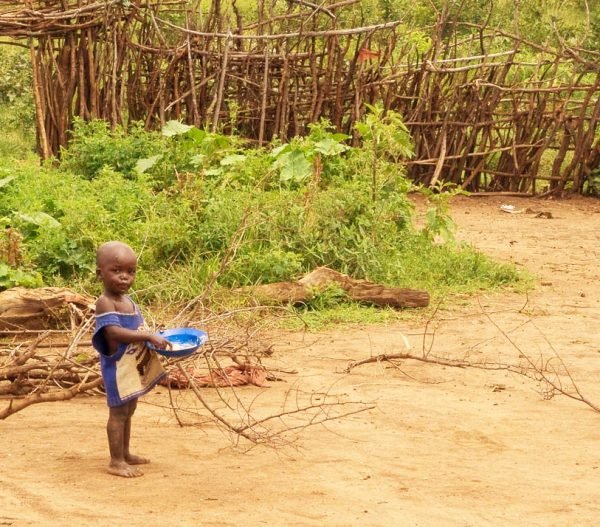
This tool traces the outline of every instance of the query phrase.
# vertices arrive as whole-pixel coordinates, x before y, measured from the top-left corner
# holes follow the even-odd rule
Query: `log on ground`
[[[355,279],[327,267],[320,267],[296,281],[280,282],[239,288],[235,291],[264,303],[287,304],[299,304],[310,300],[316,295],[335,285],[343,289],[351,300],[372,304],[382,307],[407,308],[412,307],[425,307],[429,304],[430,296],[426,291],[404,288],[390,287],[364,280]]]
[[[53,329],[60,328],[70,329],[79,323],[83,317],[89,314],[93,308],[94,299],[62,288],[50,287],[31,289],[17,287],[0,292],[0,331]]]

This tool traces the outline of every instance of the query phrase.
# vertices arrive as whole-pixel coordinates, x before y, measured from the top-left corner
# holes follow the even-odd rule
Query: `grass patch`
[[[529,278],[514,266],[497,263],[471,247],[453,242],[446,200],[429,194],[431,206],[423,229],[413,227],[413,208],[407,193],[415,188],[404,176],[401,163],[384,152],[400,156],[410,151],[410,140],[406,133],[393,133],[402,123],[392,114],[389,121],[379,115],[364,122],[362,149],[348,147],[348,136],[332,133],[327,122],[313,125],[309,136],[263,149],[248,148],[240,138],[209,133],[180,123],[169,123],[163,134],[147,134],[137,127],[129,134],[94,123],[80,123],[62,168],[0,158],[0,216],[5,226],[18,235],[18,268],[42,276],[44,284],[64,286],[96,295],[100,292],[94,273],[95,248],[103,242],[115,238],[130,244],[141,258],[136,288],[140,303],[177,306],[201,295],[223,309],[238,307],[239,300],[226,292],[240,286],[297,279],[323,264],[353,277],[393,286],[427,290],[432,295],[432,304],[449,295],[508,287],[527,287]],[[344,323],[386,323],[405,313],[348,303],[339,291],[326,290],[297,312],[313,327]],[[385,142],[401,141],[393,147]],[[435,242],[442,236],[446,243]]]

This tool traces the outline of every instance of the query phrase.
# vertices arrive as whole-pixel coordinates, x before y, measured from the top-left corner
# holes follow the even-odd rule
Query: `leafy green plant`
[[[163,149],[161,136],[153,132],[148,132],[143,129],[142,123],[133,122],[127,130],[119,126],[114,129],[110,129],[109,124],[101,120],[84,121],[76,117],[68,148],[61,151],[61,165],[64,170],[75,172],[88,179],[92,179],[98,175],[103,168],[107,167],[130,178],[136,177],[135,167],[139,160],[154,155]]]
[[[323,178],[323,184],[329,182],[331,175],[335,170],[336,161],[339,162],[340,156],[351,148],[343,142],[348,140],[350,136],[332,131],[332,127],[329,121],[322,120],[309,126],[310,133],[304,137],[294,139],[289,143],[278,146],[272,150],[271,155],[274,159],[274,168],[279,172],[279,184],[292,188],[296,188],[309,182],[314,175],[318,177],[317,186]]]
[[[19,286],[31,288],[40,287],[43,285],[41,274],[37,272],[26,271],[19,269],[15,269],[0,261],[0,290],[4,290],[13,287]]]
[[[393,177],[394,171],[399,169],[399,162],[404,158],[412,157],[413,153],[410,135],[399,114],[393,111],[384,112],[382,105],[367,105],[368,113],[354,126],[361,136],[363,143],[361,150],[367,170],[370,174],[371,182],[371,196],[373,201],[379,198],[380,191]]]
[[[427,209],[425,218],[426,223],[421,232],[428,239],[433,241],[437,235],[445,242],[453,240],[456,229],[456,225],[450,215],[450,200],[457,195],[466,195],[467,193],[452,183],[442,182],[438,182],[433,188],[423,187],[419,187],[419,192],[426,196],[431,206]]]

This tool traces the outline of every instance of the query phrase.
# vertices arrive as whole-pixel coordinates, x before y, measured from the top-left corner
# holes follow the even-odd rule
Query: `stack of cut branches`
[[[98,356],[91,346],[90,332],[94,319],[90,315],[66,341],[64,335],[70,333],[63,330],[25,331],[19,336],[38,335],[32,340],[9,343],[0,348],[0,397],[8,399],[8,406],[0,411],[1,420],[33,404],[44,402],[68,400],[80,394],[95,395],[103,393]],[[265,371],[264,379],[273,379],[260,364],[260,356],[271,352],[251,351],[252,346],[249,341],[240,341],[239,336],[217,337],[207,345],[203,353],[187,359],[164,359],[167,371],[178,371],[175,364],[181,362],[192,376],[202,375],[226,380],[229,366],[222,365],[221,361],[224,357],[232,360],[236,368],[246,371],[259,370]],[[183,387],[182,379],[175,383],[165,382],[168,387]],[[208,387],[212,383],[203,383]]]
[[[81,393],[99,393],[102,382],[97,365],[97,356],[78,352],[81,338],[86,334],[93,319],[89,318],[79,329],[61,354],[56,351],[61,345],[49,343],[53,331],[46,331],[38,335],[33,341],[26,344],[8,345],[0,349],[0,396],[8,400],[7,406],[0,410],[0,419],[3,419],[33,404],[44,402],[59,401],[70,399]]]

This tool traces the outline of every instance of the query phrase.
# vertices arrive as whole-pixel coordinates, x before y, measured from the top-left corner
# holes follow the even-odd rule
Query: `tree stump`
[[[94,298],[74,293],[66,289],[51,287],[32,289],[17,287],[0,292],[0,331],[58,329],[62,328],[69,329],[80,323],[83,318],[93,310]]]
[[[364,280],[357,280],[327,267],[319,267],[296,282],[280,282],[239,288],[235,291],[252,297],[261,302],[280,304],[298,304],[309,300],[332,285],[336,285],[342,288],[351,300],[368,303],[383,307],[387,306],[396,308],[425,307],[429,304],[430,296],[426,291],[404,288],[389,287]]]

